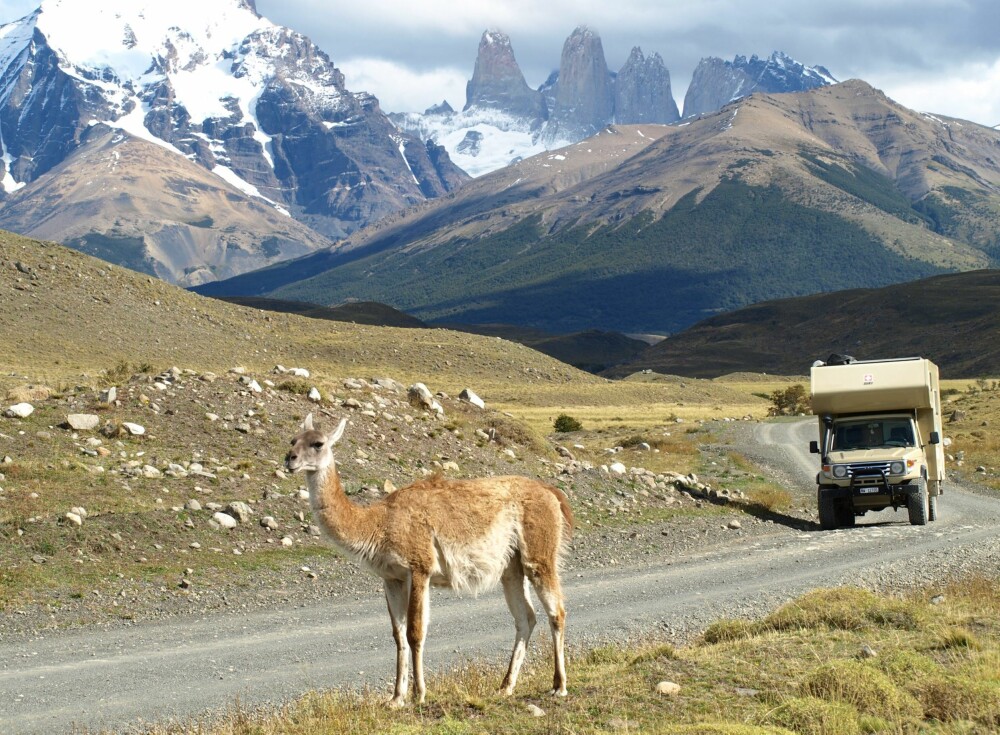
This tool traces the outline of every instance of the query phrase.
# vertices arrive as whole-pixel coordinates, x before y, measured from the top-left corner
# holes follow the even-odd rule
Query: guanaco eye
[[[311,445],[313,449],[317,449],[317,450],[322,448],[323,444],[322,442],[315,442]]]

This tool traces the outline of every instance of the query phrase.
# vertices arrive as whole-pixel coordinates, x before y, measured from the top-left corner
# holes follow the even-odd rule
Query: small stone
[[[140,436],[146,434],[146,429],[142,426],[136,423],[124,422],[122,425],[126,432],[133,436]]]
[[[188,510],[193,511],[201,511],[202,507],[201,503],[196,499],[190,499],[186,502],[184,507]]]
[[[247,387],[254,393],[259,393],[263,392],[263,389],[256,380],[251,380]]]
[[[210,422],[214,422],[219,420],[219,416],[217,414],[209,412],[205,414],[205,418]]]
[[[861,658],[866,659],[874,658],[878,655],[874,649],[868,645],[863,645],[860,650],[859,654]]]
[[[661,681],[656,686],[656,692],[661,695],[670,696],[675,695],[680,692],[680,686],[674,682],[668,681]]]
[[[447,461],[442,464],[442,469],[445,471],[449,471],[458,472],[460,468],[456,462],[452,461]]]
[[[83,520],[78,514],[71,512],[67,512],[65,515],[66,520],[73,524],[77,526],[82,526]]]
[[[276,521],[272,516],[265,516],[260,519],[260,525],[265,528],[269,530],[275,530],[279,527]]]
[[[114,403],[117,399],[117,388],[113,386],[101,392],[98,399],[103,403],[108,404]]]
[[[158,469],[150,465],[145,465],[141,471],[142,476],[147,479],[157,479],[162,477],[162,472]]]
[[[627,470],[624,464],[619,462],[615,462],[608,467],[609,472],[615,475],[621,476],[626,474]]]
[[[536,705],[529,703],[526,707],[529,714],[534,717],[544,717],[546,712]]]
[[[319,402],[322,400],[322,396],[320,392],[316,387],[312,387],[308,394],[308,399],[314,402]]]
[[[742,528],[740,521],[734,519],[728,523],[728,528],[734,530],[738,530]]]
[[[284,547],[291,547],[294,543],[293,538],[286,536],[281,539],[281,545]]]
[[[388,479],[384,481],[383,488],[383,492],[388,495],[396,491],[397,489],[395,485]]]
[[[252,427],[247,423],[239,423],[233,428],[238,432],[245,434],[250,434]]]
[[[943,603],[945,599],[944,595],[939,594],[934,596],[930,599],[930,604],[935,605],[939,605]]]

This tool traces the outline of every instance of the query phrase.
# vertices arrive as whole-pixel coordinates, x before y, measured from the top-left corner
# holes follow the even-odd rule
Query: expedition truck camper
[[[855,519],[870,510],[907,507],[910,524],[921,525],[937,519],[937,504],[945,479],[938,366],[930,361],[919,357],[882,360],[858,361],[850,357],[832,356],[826,363],[818,362],[811,368],[811,405],[819,425],[819,440],[810,443],[810,451],[821,455],[821,469],[817,476],[819,521],[823,530],[854,525]]]

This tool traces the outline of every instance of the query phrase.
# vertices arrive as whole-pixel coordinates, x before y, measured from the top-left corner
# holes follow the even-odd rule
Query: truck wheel
[[[909,519],[910,525],[925,525],[928,521],[930,514],[930,507],[926,481],[924,478],[919,478],[914,483],[916,491],[909,495],[907,505]]]
[[[853,505],[850,499],[842,499],[836,502],[835,509],[837,526],[850,528],[855,526],[856,518]]]
[[[820,526],[824,530],[829,530],[838,528],[836,506],[835,508],[834,500],[820,490],[818,490],[817,502],[818,506]]]
[[[938,496],[930,496],[928,503],[929,512],[928,519],[933,522],[938,520],[938,506],[937,508],[938,500]]]

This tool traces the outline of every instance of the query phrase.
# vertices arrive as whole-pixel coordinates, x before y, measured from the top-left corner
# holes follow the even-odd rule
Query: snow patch
[[[249,196],[263,200],[273,207],[280,213],[289,217],[291,216],[290,212],[284,207],[263,195],[256,186],[251,184],[242,178],[234,171],[230,168],[222,165],[216,165],[212,170],[213,173],[221,178],[228,183]]]

